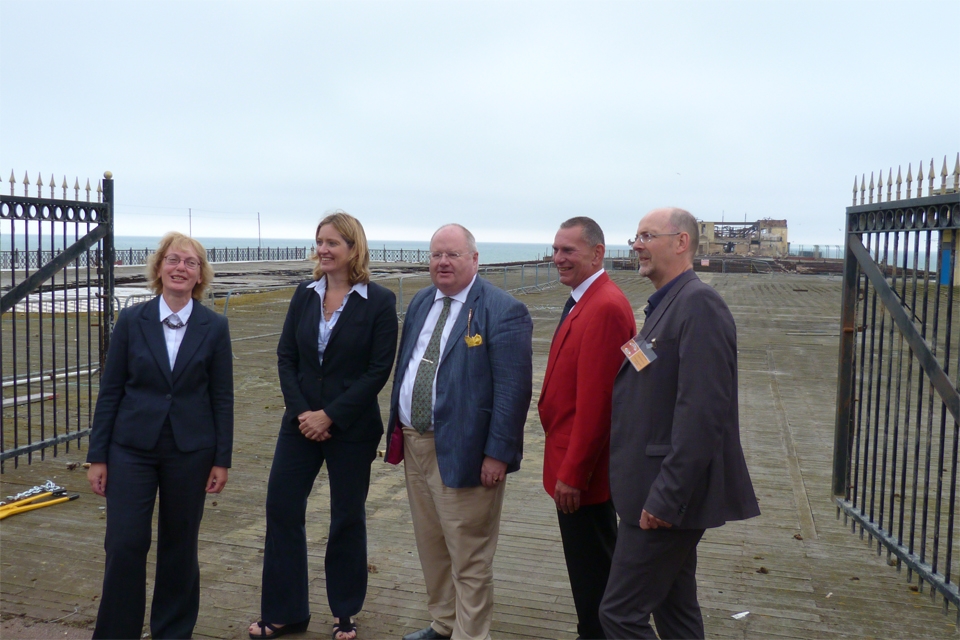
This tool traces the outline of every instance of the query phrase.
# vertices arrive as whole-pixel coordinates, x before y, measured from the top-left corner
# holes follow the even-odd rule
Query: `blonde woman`
[[[88,479],[94,492],[107,498],[104,583],[94,638],[141,638],[145,613],[146,561],[151,542],[152,514],[159,493],[159,514],[156,579],[150,618],[150,631],[153,638],[190,638],[198,617],[200,589],[198,554],[198,536],[206,493],[219,493],[225,486],[231,459],[234,403],[231,342],[226,318],[202,306],[198,301],[214,276],[203,247],[197,241],[174,231],[165,235],[148,263],[148,278],[157,298],[121,311],[114,329],[102,377],[90,438]]]
[[[273,638],[306,630],[310,620],[305,515],[308,495],[321,468],[326,462],[330,489],[331,519],[325,558],[326,591],[334,622],[333,640],[352,640],[358,636],[353,618],[362,608],[367,586],[367,561],[365,507],[371,468],[384,429],[377,397],[390,375],[396,349],[398,329],[394,293],[370,281],[369,253],[363,228],[355,218],[340,210],[323,218],[316,228],[316,263],[312,281],[302,283],[293,294],[278,346],[278,367],[285,408],[270,475],[266,507],[267,523],[262,581],[261,620],[249,625],[250,638]]]

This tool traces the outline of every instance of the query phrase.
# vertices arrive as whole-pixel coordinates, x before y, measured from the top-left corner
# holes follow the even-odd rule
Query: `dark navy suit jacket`
[[[88,463],[109,463],[108,454],[111,442],[143,450],[152,450],[157,444],[164,422],[169,419],[177,447],[185,453],[215,446],[214,466],[231,466],[233,427],[233,381],[231,344],[227,319],[195,301],[174,366],[171,372],[162,325],[159,319],[159,297],[121,311],[115,326],[101,380],[87,456]]]
[[[342,441],[359,442],[380,439],[383,434],[383,424],[377,399],[378,394],[388,380],[396,351],[398,327],[394,292],[374,283],[368,283],[366,300],[356,292],[350,294],[327,343],[322,363],[318,356],[318,336],[321,313],[320,296],[304,282],[298,286],[291,301],[277,349],[280,383],[286,406],[281,428],[299,432],[299,415],[306,411],[324,410],[333,422],[331,434]]]
[[[479,486],[482,463],[485,455],[506,463],[508,473],[519,469],[522,454],[523,432],[532,393],[532,320],[526,306],[502,290],[477,276],[458,315],[444,349],[437,372],[434,418],[435,444],[440,475],[445,487],[456,488]],[[399,393],[412,353],[429,311],[435,300],[436,287],[430,286],[416,293],[410,304],[405,318],[394,379],[387,442],[392,445],[390,434],[398,425]],[[482,345],[468,347],[465,340],[468,330],[467,321],[471,311],[470,336],[481,335]]]

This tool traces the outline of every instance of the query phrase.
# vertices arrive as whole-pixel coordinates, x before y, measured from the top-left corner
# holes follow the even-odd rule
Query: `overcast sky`
[[[960,145],[960,84],[957,73],[960,1],[868,1],[454,2],[196,2],[0,0],[0,174],[7,194],[9,175],[93,181],[109,169],[115,176],[117,235],[159,235],[171,228],[186,232],[190,207],[194,236],[256,237],[259,211],[263,238],[310,238],[323,211],[340,207],[360,218],[370,239],[425,240],[438,225],[456,220],[473,230],[479,241],[551,242],[560,221],[575,215],[590,215],[602,225],[612,248],[634,233],[641,214],[660,205],[682,206],[704,220],[786,218],[792,243],[839,243],[855,175],[906,166],[954,164]]]

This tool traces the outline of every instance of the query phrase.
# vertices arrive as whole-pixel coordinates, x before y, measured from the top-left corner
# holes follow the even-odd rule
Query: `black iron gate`
[[[941,594],[945,612],[951,603],[960,608],[957,581],[960,570],[960,543],[956,532],[960,385],[960,331],[957,251],[960,246],[960,154],[952,174],[947,173],[946,158],[938,180],[931,160],[926,196],[922,164],[915,184],[911,168],[907,170],[906,199],[901,199],[902,173],[866,183],[854,184],[854,203],[847,210],[846,249],[844,273],[833,482],[839,513],[852,520],[852,529],[876,541],[878,554],[884,550],[900,569],[906,564],[908,581],[916,574],[920,591],[929,584],[931,597]]]
[[[58,188],[52,175],[46,187],[40,177],[35,183],[36,197],[29,197],[30,181],[26,175],[22,183],[23,195],[16,195],[17,183],[11,174],[9,195],[0,195],[0,242],[9,254],[9,264],[0,265],[0,359],[3,405],[0,415],[0,473],[11,457],[16,467],[22,455],[30,464],[34,452],[40,451],[41,460],[50,446],[55,457],[61,445],[68,451],[72,441],[88,435],[95,397],[93,389],[104,361],[113,322],[113,180],[109,171],[96,189],[95,201],[91,201],[91,188],[88,180],[85,201],[81,201],[79,181],[75,181],[72,200],[68,200],[66,177]],[[49,197],[43,197],[43,189],[49,189]]]

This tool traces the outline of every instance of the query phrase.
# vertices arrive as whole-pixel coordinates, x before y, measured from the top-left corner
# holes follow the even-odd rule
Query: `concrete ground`
[[[764,515],[708,532],[699,548],[699,587],[708,636],[730,638],[957,637],[955,611],[943,615],[941,602],[921,593],[837,517],[830,491],[840,286],[836,276],[702,274],[727,300],[738,323],[742,443]],[[197,637],[245,638],[247,624],[258,617],[266,482],[283,405],[275,370],[275,346],[291,291],[277,288],[306,277],[310,266],[286,264],[262,292],[231,297],[228,310],[235,351],[236,425],[234,464],[225,493],[208,499],[201,535],[202,595]],[[79,500],[9,518],[0,524],[0,638],[88,638],[97,610],[103,561],[104,501],[89,491],[82,468],[67,469],[84,458],[75,446],[68,452],[14,468],[10,463],[0,479],[0,495],[12,494],[49,479],[81,495]],[[548,347],[568,289],[556,287],[520,296],[535,319],[534,399],[527,421],[523,469],[509,478],[495,568],[496,602],[492,635],[503,638],[574,638],[576,619],[565,569],[553,503],[541,487],[543,437],[535,409]],[[396,638],[429,623],[401,469],[376,461],[373,468],[368,508],[370,579],[366,604],[358,617],[361,638]],[[331,626],[322,567],[329,506],[326,476],[322,472],[307,510],[307,528],[310,541],[312,623],[304,637],[328,636]],[[653,287],[632,272],[612,274],[642,319],[641,310]],[[386,274],[381,282],[397,289],[397,276]],[[389,394],[380,394],[381,407],[385,412]]]

